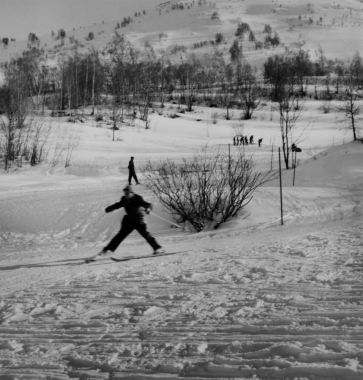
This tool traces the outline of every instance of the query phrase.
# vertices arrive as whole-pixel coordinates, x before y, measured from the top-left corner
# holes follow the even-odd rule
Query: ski
[[[106,255],[104,254],[100,254],[100,253],[96,255],[88,258],[86,259],[84,259],[84,263],[88,264],[94,262],[95,262],[98,257],[103,257]]]
[[[121,262],[125,261],[141,259],[148,258],[155,258],[160,257],[177,254],[180,253],[187,253],[191,251],[189,250],[183,250],[185,251],[168,252],[159,254],[155,254],[139,256],[134,256],[122,258],[109,257],[112,258],[110,259],[116,262]]]

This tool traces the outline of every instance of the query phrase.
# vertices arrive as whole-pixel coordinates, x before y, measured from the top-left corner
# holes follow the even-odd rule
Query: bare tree
[[[79,146],[80,142],[80,138],[77,130],[72,127],[68,127],[65,129],[58,129],[53,131],[56,132],[52,134],[53,142],[53,149],[52,166],[56,166],[63,162],[65,167],[69,167],[74,153]]]
[[[78,132],[73,128],[69,129],[68,129],[65,140],[65,167],[66,167],[70,166],[71,161],[73,157],[74,152],[79,146],[80,142],[80,138]]]
[[[111,114],[113,136],[113,142],[115,139],[115,132],[118,128],[118,123],[122,122],[124,118],[125,105],[126,99],[126,89],[127,71],[128,51],[130,47],[124,36],[117,33],[107,47],[107,54],[104,58],[104,65],[107,77],[107,88],[109,93],[106,97],[106,103],[105,103]]]
[[[49,148],[49,142],[52,129],[52,125],[50,122],[46,122],[43,118],[36,117],[31,120],[28,124],[27,139],[24,148],[24,156],[29,162],[31,166],[35,166],[45,160],[47,156]]]
[[[139,78],[139,86],[138,97],[139,111],[140,117],[145,123],[145,129],[149,129],[150,120],[149,119],[149,111],[152,100],[156,91],[158,75],[157,74],[156,57],[152,47],[147,45],[144,52],[144,62],[140,63]]]
[[[358,91],[358,87],[356,78],[353,74],[353,70],[348,69],[345,79],[346,96],[347,100],[340,106],[337,106],[337,111],[343,115],[342,121],[341,119],[343,129],[351,130],[353,134],[353,140],[356,141],[360,136],[360,127],[358,123],[358,116],[361,111],[362,105]]]
[[[186,103],[188,111],[193,111],[193,103],[195,100],[196,94],[201,78],[202,71],[201,68],[201,64],[199,60],[195,54],[190,54],[186,62],[182,62],[177,69],[177,72],[179,81],[179,85],[182,91],[182,96]]]
[[[20,167],[24,161],[32,166],[44,161],[47,155],[48,143],[51,130],[51,123],[46,122],[42,116],[35,116],[32,112],[31,102],[24,92],[21,83],[8,77],[6,85],[0,89],[0,109],[4,112],[0,117],[0,150],[4,158],[4,169],[8,171],[14,162]]]
[[[285,86],[280,88],[279,95],[275,109],[278,111],[281,137],[282,141],[282,148],[286,170],[290,168],[290,154],[292,150],[292,144],[297,144],[302,134],[301,132],[297,137],[297,122],[301,114],[305,110],[299,99],[294,93],[294,87],[289,84],[285,84]]]
[[[15,65],[9,68],[5,72],[5,84],[0,90],[0,108],[3,112],[0,116],[1,146],[3,153],[5,166],[5,170],[8,170],[11,162],[20,154],[23,141],[24,131],[26,127],[26,120],[31,110],[31,105],[28,97],[25,78],[23,72]]]
[[[216,69],[217,74],[217,80],[221,86],[217,98],[218,100],[225,109],[226,113],[225,116],[226,120],[230,120],[231,116],[230,115],[230,110],[235,103],[235,100],[233,95],[234,89],[234,65],[230,63],[231,64],[226,64],[222,56],[219,59],[218,69]]]
[[[237,74],[237,94],[240,100],[241,107],[243,111],[243,118],[246,120],[251,119],[254,111],[259,108],[261,101],[261,90],[256,77],[251,66],[245,62],[241,63],[243,64],[238,64],[237,69],[238,73]]]
[[[149,161],[142,169],[145,176],[145,184],[157,197],[162,205],[181,223],[187,222],[198,232],[202,231],[205,226],[213,224],[216,229],[223,223],[235,216],[252,200],[254,192],[263,184],[277,176],[275,171],[262,172],[255,170],[252,158],[247,158],[241,149],[231,160],[228,154],[220,150],[206,147],[191,158],[183,158],[182,163],[178,164],[170,160],[155,162]]]

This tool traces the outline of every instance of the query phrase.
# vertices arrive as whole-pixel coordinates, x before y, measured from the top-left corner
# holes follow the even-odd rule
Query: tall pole
[[[229,152],[229,159],[228,163],[229,161],[229,167],[228,165],[229,170],[229,174],[230,174],[231,162],[230,146],[230,145],[231,144],[228,144]]]
[[[295,154],[294,167],[293,182],[293,187],[295,183],[295,175],[296,167],[297,157],[297,153],[295,149]]]
[[[279,146],[279,167],[280,185],[280,196],[281,214],[281,225],[283,225],[283,208],[282,191],[282,182],[281,165],[281,149]]]
[[[273,147],[275,146],[272,145],[271,161],[271,169],[272,171],[273,161]]]

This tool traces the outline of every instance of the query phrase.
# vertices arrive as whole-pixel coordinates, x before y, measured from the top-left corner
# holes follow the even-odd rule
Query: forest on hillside
[[[360,137],[357,122],[363,90],[363,59],[357,51],[349,61],[327,59],[322,48],[317,59],[313,61],[302,46],[288,54],[268,56],[260,72],[244,59],[242,45],[234,41],[229,51],[231,56],[226,60],[217,48],[208,54],[180,54],[180,60],[172,61],[165,53],[156,52],[148,42],[142,50],[137,49],[123,34],[116,33],[105,49],[99,51],[92,49],[82,54],[76,50],[60,55],[55,63],[50,65],[43,50],[33,45],[20,56],[2,65],[4,80],[0,88],[0,115],[1,125],[0,155],[5,161],[5,167],[18,156],[25,156],[33,166],[42,160],[38,129],[34,127],[34,114],[40,117],[50,111],[52,116],[67,116],[74,122],[78,115],[83,115],[87,112],[97,120],[107,114],[112,121],[112,127],[115,131],[120,123],[130,123],[137,118],[145,122],[145,128],[149,128],[149,114],[153,107],[164,107],[165,103],[172,102],[179,105],[182,112],[191,112],[196,104],[223,109],[224,116],[229,121],[231,108],[242,110],[242,119],[250,120],[263,101],[270,101],[279,112],[286,166],[289,167],[289,135],[296,121],[296,113],[301,110],[301,101],[306,97],[324,102],[324,112],[329,112],[331,100],[341,101],[340,111],[345,115],[355,140]],[[25,135],[28,141],[36,140],[31,149],[23,142]]]

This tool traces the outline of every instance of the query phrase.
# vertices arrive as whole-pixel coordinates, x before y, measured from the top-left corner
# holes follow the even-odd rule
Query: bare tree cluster
[[[274,108],[279,112],[279,119],[282,142],[282,148],[286,169],[290,169],[290,155],[293,145],[298,142],[301,135],[301,130],[298,137],[296,134],[297,130],[297,122],[304,108],[303,99],[306,94],[306,77],[315,75],[315,92],[317,85],[317,77],[322,77],[320,83],[326,87],[326,94],[330,94],[330,86],[332,82],[331,74],[334,67],[336,71],[336,90],[343,88],[345,89],[343,100],[337,109],[342,115],[341,123],[342,127],[352,131],[353,139],[356,140],[359,135],[359,130],[358,117],[361,107],[363,72],[363,61],[358,53],[355,54],[351,62],[346,63],[339,61],[328,61],[325,57],[321,49],[319,59],[315,62],[310,61],[308,53],[301,50],[292,57],[276,55],[268,58],[264,65],[264,77],[266,82],[270,87],[270,97],[275,103]],[[324,112],[330,112],[325,103]]]
[[[254,169],[253,159],[245,156],[242,150],[237,152],[232,158],[225,152],[211,148],[205,147],[202,151],[196,154],[191,158],[183,158],[182,163],[178,164],[170,160],[155,162],[150,161],[143,166],[142,170],[145,176],[145,186],[153,192],[165,208],[175,217],[179,223],[188,223],[198,232],[202,231],[206,226],[212,225],[217,228],[235,216],[252,200],[254,192],[265,183],[276,177],[276,171],[262,172]]]
[[[15,67],[10,67],[5,74],[5,83],[0,89],[0,158],[4,161],[4,170],[9,170],[14,163],[20,167],[24,161],[30,163],[30,165],[35,165],[44,160],[47,154],[47,142],[50,134],[51,128],[50,124],[33,115],[32,110],[32,104],[26,90],[25,80],[22,72]]]
[[[67,110],[71,118],[79,112],[83,113],[90,105],[94,116],[96,105],[103,108],[112,121],[113,140],[120,123],[128,119],[129,124],[133,126],[133,119],[138,118],[144,122],[145,128],[149,128],[149,112],[153,102],[158,100],[163,108],[165,101],[173,101],[185,106],[185,110],[192,111],[196,102],[203,102],[213,106],[224,107],[226,120],[231,118],[230,112],[232,108],[242,109],[242,119],[251,119],[265,96],[278,104],[281,125],[296,124],[300,101],[307,94],[309,82],[315,89],[315,97],[319,98],[318,88],[324,87],[326,100],[331,99],[333,86],[345,102],[340,109],[345,121],[344,125],[352,130],[354,139],[359,137],[359,125],[357,117],[360,111],[359,99],[362,95],[363,81],[363,64],[360,56],[357,52],[349,62],[327,60],[321,48],[316,61],[312,61],[301,45],[296,53],[270,56],[263,65],[264,83],[260,79],[256,71],[243,57],[242,46],[239,38],[251,30],[247,24],[241,23],[238,27],[238,38],[232,44],[228,61],[218,49],[212,53],[201,56],[181,50],[177,51],[173,61],[164,52],[156,53],[147,41],[143,49],[138,49],[121,34],[116,33],[103,51],[99,52],[92,48],[86,54],[75,50],[59,56],[57,65],[49,67],[45,50],[33,45],[22,56],[2,65],[7,84],[2,86],[2,109],[6,109],[7,99],[17,99],[17,112],[11,111],[13,105],[5,112],[11,131],[16,124],[16,130],[21,130],[24,117],[22,109],[32,107],[34,111],[44,113],[46,108],[57,110]],[[290,132],[285,131],[282,143],[286,147],[285,158],[286,166],[289,167],[288,150],[294,142]],[[3,117],[2,130],[6,129]],[[266,25],[265,32],[269,35],[269,29]]]

